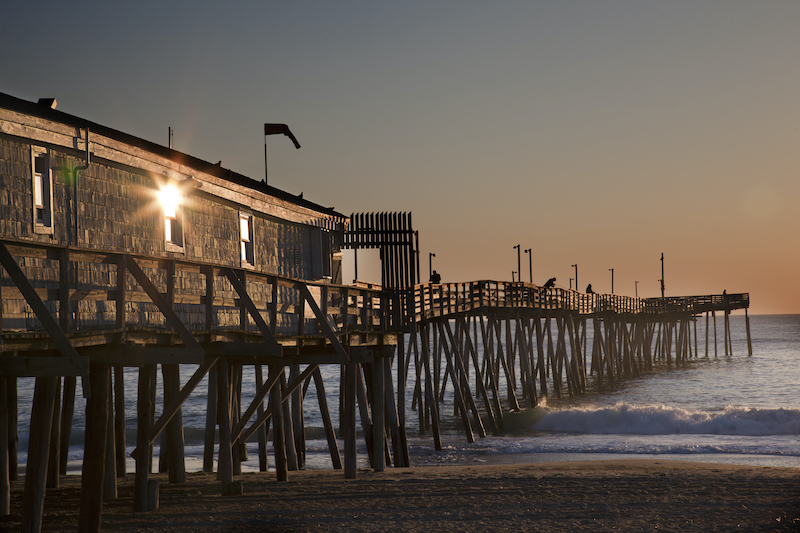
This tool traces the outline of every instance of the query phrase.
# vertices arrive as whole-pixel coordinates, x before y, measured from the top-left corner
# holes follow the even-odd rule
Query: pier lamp
[[[579,286],[578,281],[578,271],[577,264],[573,264],[572,267],[574,267],[575,271],[575,281],[576,289],[577,291]]]
[[[521,251],[520,253],[521,248],[519,244],[512,247],[518,250],[518,264],[517,273],[518,281],[522,282],[521,281]],[[513,275],[512,278],[513,280]]]
[[[529,271],[530,281],[532,284],[532,249],[531,250],[530,248],[523,251],[529,255]]]
[[[635,281],[635,295],[638,299],[638,285],[639,281]]]
[[[608,270],[611,272],[611,294],[614,294],[614,269],[612,268]]]
[[[432,276],[432,258],[435,257],[435,253],[429,253],[429,280]]]

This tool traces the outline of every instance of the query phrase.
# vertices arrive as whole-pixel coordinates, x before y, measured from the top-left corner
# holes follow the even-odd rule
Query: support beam
[[[99,533],[101,529],[103,493],[106,469],[108,426],[110,407],[109,395],[110,387],[110,366],[92,363],[90,372],[91,396],[87,401],[86,408],[86,425],[83,468],[81,478],[81,495],[79,519],[79,531]]]
[[[202,357],[204,353],[203,349],[172,308],[170,304],[145,274],[137,263],[133,258],[128,257],[125,262],[126,269],[130,272],[152,301],[159,309],[165,317],[168,323],[178,334],[189,349],[197,355]]]
[[[33,533],[41,531],[45,494],[45,489],[53,411],[56,392],[56,377],[41,377],[36,379],[31,417],[28,457],[25,479],[22,516],[22,533]]]

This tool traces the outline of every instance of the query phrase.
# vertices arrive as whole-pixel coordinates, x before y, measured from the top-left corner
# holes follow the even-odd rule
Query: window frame
[[[245,268],[255,268],[254,237],[254,219],[253,214],[245,211],[239,211],[238,221],[239,220],[238,226],[240,257],[240,265]],[[243,234],[243,222],[247,221],[247,230],[248,234],[246,238]]]
[[[34,233],[39,234],[47,234],[54,235],[53,189],[53,180],[51,160],[51,153],[49,149],[41,146],[31,145],[31,188],[32,222]],[[39,160],[43,161],[44,168],[42,172],[37,172],[37,164]],[[43,217],[38,216],[42,211]],[[36,203],[39,198],[41,203]]]

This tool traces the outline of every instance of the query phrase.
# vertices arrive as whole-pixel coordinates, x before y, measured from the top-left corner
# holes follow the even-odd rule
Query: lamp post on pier
[[[532,282],[532,249],[530,248],[523,251],[529,255],[529,280],[531,284]]]
[[[578,283],[578,271],[577,264],[573,264],[572,267],[574,267],[575,271],[575,283],[576,289],[577,291],[579,286]]]
[[[635,295],[638,299],[638,285],[639,281],[635,281]]]
[[[614,294],[614,269],[612,268],[608,270],[611,272],[611,294]]]
[[[662,300],[665,296],[665,292],[664,273],[664,255],[665,254],[661,253],[661,259],[660,257],[662,275],[660,281],[659,279],[661,286],[661,294]]]
[[[435,253],[429,253],[429,279],[432,278],[433,271],[432,268],[432,258],[435,257]]]
[[[519,244],[512,247],[518,250],[518,264],[517,273],[518,281],[522,282],[521,281],[521,248],[520,244]]]

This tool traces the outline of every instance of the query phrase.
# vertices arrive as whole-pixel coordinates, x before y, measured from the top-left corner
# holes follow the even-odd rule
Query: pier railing
[[[1,240],[3,251],[0,281],[0,352],[51,348],[53,336],[67,338],[74,347],[127,342],[164,343],[164,332],[182,330],[190,345],[192,335],[200,342],[223,341],[241,334],[258,336],[262,327],[268,327],[281,344],[292,346],[303,338],[323,344],[332,335],[343,337],[349,334],[383,334],[397,329],[401,315],[396,295],[374,288],[330,285],[266,274],[247,269],[138,254],[130,254]],[[17,280],[7,274],[16,270]]]
[[[507,282],[483,280],[470,282],[438,284],[428,283],[415,286],[413,293],[413,313],[418,321],[462,313],[478,311],[484,308],[509,308],[548,311],[567,311],[586,315],[605,312],[625,314],[690,312],[699,313],[715,310],[743,309],[749,307],[749,297],[748,293],[699,296],[656,298],[642,298],[611,294],[581,293],[574,290],[559,288],[546,288],[523,282]]]

